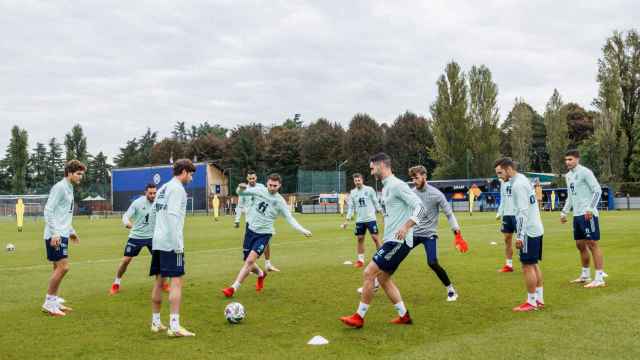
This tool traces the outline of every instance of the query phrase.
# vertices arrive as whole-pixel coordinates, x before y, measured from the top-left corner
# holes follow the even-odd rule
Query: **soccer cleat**
[[[177,330],[167,329],[167,335],[170,337],[192,337],[196,335],[196,334],[191,332],[184,328],[185,327],[180,326]]]
[[[607,278],[609,275],[605,272],[603,272],[602,276],[604,277],[602,278]]]
[[[171,292],[170,291],[170,284],[168,282],[164,282],[162,286],[162,290],[167,293]]]
[[[539,309],[537,307],[532,305],[527,302],[524,302],[524,303],[512,309],[515,312],[526,312],[535,311]]]
[[[354,264],[353,266],[356,268],[362,268],[364,265],[364,261],[360,260],[357,260]]]
[[[586,283],[591,282],[591,278],[589,277],[582,277],[582,276],[580,277],[575,279],[569,282],[572,283]]]
[[[58,304],[58,308],[62,311],[66,313],[67,312],[73,311],[74,310],[70,307],[66,306],[62,304]]]
[[[605,287],[606,285],[605,281],[595,280],[591,282],[585,285],[584,284],[584,288],[592,288]]]
[[[544,309],[545,304],[541,302],[536,300],[536,302],[537,308],[541,310]]]
[[[166,326],[161,323],[156,324],[152,323],[150,329],[153,333],[159,333],[159,332],[168,330]]]
[[[459,295],[455,292],[448,292],[447,297],[447,301],[449,302],[453,302],[457,300],[458,296]]]
[[[235,291],[236,290],[232,287],[228,287],[224,289],[222,289],[222,291],[225,297],[230,298],[234,295]]]
[[[56,301],[60,304],[64,304],[66,301],[66,300],[60,297],[57,297]]]
[[[360,294],[362,294],[363,290],[363,287],[361,287],[357,289],[357,292]],[[374,292],[377,292],[379,290],[380,286],[378,285],[379,286],[374,286]]]
[[[505,273],[514,272],[513,267],[506,265],[505,265],[500,269],[497,271],[501,273]]]
[[[354,314],[350,316],[339,317],[340,322],[341,321],[347,326],[355,328],[362,328],[364,324],[364,319],[357,313]]]
[[[120,285],[115,283],[113,283],[109,291],[110,295],[114,295],[118,293],[120,290]]]
[[[42,305],[42,311],[47,314],[55,317],[59,317],[66,316],[66,312],[65,314],[58,306],[58,304],[48,304],[46,303]]]
[[[266,270],[269,272],[280,272],[280,270],[274,266],[272,265],[270,265],[266,267]]]
[[[400,317],[401,316],[398,316],[390,321],[390,323],[397,324],[403,324],[407,325],[412,324],[412,320],[410,316],[408,311],[407,311],[404,316]]]
[[[258,277],[256,284],[256,291],[259,292],[263,290],[264,286],[264,281],[267,275],[267,272],[263,272],[263,275]]]

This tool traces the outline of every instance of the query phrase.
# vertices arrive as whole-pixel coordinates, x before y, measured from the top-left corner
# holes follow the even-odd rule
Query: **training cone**
[[[318,335],[316,336],[314,336],[308,343],[308,345],[325,345],[329,343],[329,341],[323,337]]]

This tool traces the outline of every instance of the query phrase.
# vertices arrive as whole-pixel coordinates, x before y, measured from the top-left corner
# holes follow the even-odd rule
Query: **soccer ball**
[[[11,252],[15,251],[15,245],[14,245],[10,243],[6,245],[6,251]]]
[[[245,310],[242,304],[236,302],[232,302],[226,306],[224,311],[225,317],[230,324],[236,324],[243,320],[245,316]]]

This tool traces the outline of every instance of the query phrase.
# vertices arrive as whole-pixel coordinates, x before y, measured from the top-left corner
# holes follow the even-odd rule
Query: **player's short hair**
[[[282,183],[282,179],[280,175],[276,173],[273,173],[268,176],[268,180],[275,181]]]
[[[64,173],[65,177],[69,175],[78,171],[86,171],[86,165],[81,162],[81,161],[74,159],[69,161],[65,164]]]
[[[517,169],[517,166],[515,162],[509,157],[504,157],[495,161],[494,166],[494,167],[498,167],[498,166],[504,169],[508,168]]]
[[[145,187],[145,191],[149,190],[151,188],[157,188],[156,184],[152,183],[148,183]]]
[[[565,152],[565,157],[572,156],[570,157],[580,158],[580,154],[579,150],[575,149],[571,149]]]
[[[354,173],[352,176],[353,179],[360,178],[364,179],[363,178],[363,175],[360,173]]]
[[[257,176],[256,171],[252,170],[247,170],[246,176],[255,175]]]
[[[369,162],[372,163],[377,163],[381,162],[385,164],[388,167],[392,166],[391,165],[391,157],[385,153],[384,152],[380,152],[370,157]]]
[[[425,167],[421,165],[417,165],[410,168],[409,168],[408,172],[410,177],[414,177],[418,175],[427,175],[427,171]]]
[[[173,172],[174,176],[178,176],[182,174],[183,170],[189,173],[194,173],[196,172],[196,168],[193,163],[190,159],[179,159],[174,163],[173,168]]]

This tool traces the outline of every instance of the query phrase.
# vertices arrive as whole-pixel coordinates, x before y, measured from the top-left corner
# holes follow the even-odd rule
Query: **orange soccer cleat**
[[[263,290],[264,286],[264,281],[267,275],[267,272],[263,272],[263,275],[258,277],[256,284],[256,291],[259,292]]]
[[[115,283],[113,283],[109,291],[110,295],[114,295],[118,293],[119,293],[120,289],[120,285]]]
[[[503,273],[505,273],[514,272],[513,267],[506,265],[504,265],[500,270],[499,268],[498,272]]]
[[[527,302],[524,302],[524,303],[512,309],[515,312],[527,312],[534,311],[538,310],[538,307],[532,305]]]
[[[339,320],[341,321],[347,326],[355,328],[362,328],[364,324],[364,320],[358,313],[352,314],[354,315],[340,317]]]
[[[354,264],[353,266],[356,268],[362,268],[364,265],[364,261],[360,260],[357,260]]]
[[[397,324],[405,324],[407,325],[412,324],[412,320],[410,316],[408,311],[407,311],[404,316],[401,317],[399,316],[391,320],[390,323]]]
[[[224,289],[222,289],[222,291],[225,297],[230,298],[234,295],[235,291],[236,290],[232,287],[228,287]]]

